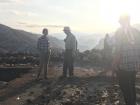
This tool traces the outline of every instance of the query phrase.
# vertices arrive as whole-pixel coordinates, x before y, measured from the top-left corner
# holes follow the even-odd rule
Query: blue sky
[[[0,23],[16,28],[21,29],[32,32],[39,33],[40,33],[43,27],[45,27],[49,28],[50,32],[53,33],[62,32],[62,27],[65,26],[69,26],[73,29],[71,30],[87,33],[103,33],[115,31],[118,26],[119,26],[118,22],[118,18],[121,13],[125,12],[129,13],[132,17],[132,22],[133,24],[138,23],[140,23],[140,16],[139,9],[140,11],[139,3],[140,5],[139,0],[0,0],[0,15],[1,13],[0,19]]]

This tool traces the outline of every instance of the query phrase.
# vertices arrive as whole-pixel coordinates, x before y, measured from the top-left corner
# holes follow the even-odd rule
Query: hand
[[[51,52],[51,48],[48,49],[48,53],[50,56]]]
[[[75,51],[72,51],[72,55],[74,58],[76,54]]]

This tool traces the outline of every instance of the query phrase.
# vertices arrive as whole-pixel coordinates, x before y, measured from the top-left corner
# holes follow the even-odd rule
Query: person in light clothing
[[[63,77],[67,77],[67,74],[69,70],[69,75],[70,77],[74,75],[74,56],[77,50],[77,41],[75,37],[71,32],[70,28],[68,27],[64,27],[64,30],[63,30],[66,35],[66,38],[64,39],[65,45],[64,62],[63,69]]]

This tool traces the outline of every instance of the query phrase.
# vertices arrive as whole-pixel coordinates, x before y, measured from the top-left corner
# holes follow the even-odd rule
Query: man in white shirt
[[[65,39],[64,38],[65,44],[65,49],[64,58],[63,73],[63,77],[67,77],[67,73],[69,69],[69,76],[73,76],[74,74],[74,70],[73,72],[74,68],[74,56],[76,52],[77,48],[77,41],[75,37],[71,32],[70,28],[68,27],[64,27],[64,30],[63,30],[66,35],[67,35]]]

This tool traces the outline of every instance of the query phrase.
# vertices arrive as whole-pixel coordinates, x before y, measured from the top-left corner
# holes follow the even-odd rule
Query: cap
[[[64,27],[63,31],[70,31],[70,27],[66,27],[68,26]]]

